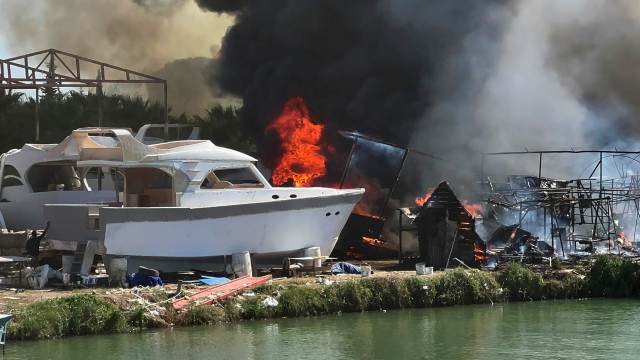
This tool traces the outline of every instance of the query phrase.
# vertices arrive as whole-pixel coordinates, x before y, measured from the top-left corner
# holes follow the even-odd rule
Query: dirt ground
[[[40,290],[31,289],[24,286],[8,285],[0,285],[0,312],[11,312],[17,310],[37,301],[63,297],[78,294],[92,293],[118,304],[137,301],[141,298],[154,302],[172,297],[177,291],[177,284],[168,284],[154,287],[126,289],[95,287],[70,290],[58,288],[54,286],[48,286]],[[371,266],[373,271],[371,277],[375,278],[392,277],[402,277],[415,276],[415,265],[411,263],[399,264],[397,260],[386,260],[382,261],[351,261],[351,263],[358,266],[367,265]],[[301,277],[287,278],[274,278],[273,282],[285,287],[293,285],[316,285],[321,286],[321,282],[330,281],[342,282],[362,279],[362,275],[338,275],[318,274]],[[564,264],[561,269],[552,269],[547,265],[534,266],[538,271],[552,277],[568,273],[574,273],[579,274],[584,272],[586,267],[582,264]],[[182,291],[189,294],[209,287],[204,285],[183,284]],[[438,276],[444,274],[444,271],[437,271],[432,275],[425,276]]]
[[[147,288],[140,287],[132,289],[126,289],[95,287],[70,290],[47,285],[44,289],[36,290],[25,286],[9,285],[0,285],[0,312],[11,312],[17,310],[37,301],[45,300],[79,294],[94,294],[106,298],[115,303],[130,301],[143,297],[148,299],[173,297],[177,290],[177,284],[166,284],[166,285]],[[373,272],[370,277],[402,277],[415,275],[415,267],[411,264],[399,265],[397,260],[390,260],[386,261],[352,261],[353,265],[371,265]],[[283,286],[320,284],[320,279],[340,282],[361,279],[361,275],[319,275],[290,278],[277,278],[272,280]],[[207,287],[183,283],[182,290],[187,293],[197,292]],[[445,272],[436,272],[434,276]]]

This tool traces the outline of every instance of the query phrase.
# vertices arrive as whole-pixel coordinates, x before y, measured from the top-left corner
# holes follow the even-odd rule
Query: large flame
[[[476,244],[474,244],[474,251],[475,261],[480,262],[484,262],[488,260],[489,258],[485,251],[484,251]]]
[[[293,97],[288,100],[284,106],[283,112],[268,126],[265,131],[273,129],[278,132],[284,153],[278,164],[272,173],[272,182],[276,185],[281,185],[291,180],[295,187],[307,187],[312,186],[314,179],[326,175],[326,158],[322,151],[322,142],[321,138],[324,125],[314,124],[310,121],[309,111],[305,102],[301,97]]]
[[[478,204],[469,204],[467,200],[463,200],[462,204],[465,208],[470,214],[472,218],[473,218],[481,212],[482,212],[482,206]]]
[[[426,201],[430,198],[435,189],[433,188],[428,188],[426,195],[423,197],[417,197],[415,200],[416,205],[419,206],[423,206]]]

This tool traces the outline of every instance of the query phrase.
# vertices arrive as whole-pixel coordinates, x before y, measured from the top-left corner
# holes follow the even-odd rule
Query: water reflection
[[[289,358],[306,359],[542,359],[638,359],[640,332],[640,303],[633,300],[587,300],[583,301],[557,301],[410,310],[328,316],[315,318],[283,319],[167,330],[130,334],[72,338],[61,340],[30,342],[9,342],[5,359],[285,359]]]

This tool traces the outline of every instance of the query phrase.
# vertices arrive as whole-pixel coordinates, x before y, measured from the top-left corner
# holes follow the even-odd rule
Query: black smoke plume
[[[307,101],[311,111],[332,130],[356,130],[405,146],[409,143],[414,126],[423,117],[435,94],[441,92],[438,74],[460,54],[468,34],[477,31],[488,31],[499,35],[502,29],[486,15],[491,9],[504,6],[505,1],[415,1],[357,0],[353,1],[327,0],[298,1],[294,0],[259,1],[196,0],[200,7],[212,12],[236,14],[236,21],[223,39],[218,72],[209,80],[226,91],[242,97],[244,105],[241,114],[245,131],[260,139],[266,127],[289,97],[299,95]],[[448,87],[447,92],[471,74],[461,71]]]

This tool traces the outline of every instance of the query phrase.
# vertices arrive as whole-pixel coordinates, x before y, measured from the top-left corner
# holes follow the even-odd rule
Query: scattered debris
[[[270,296],[267,296],[261,303],[262,306],[267,307],[277,307],[279,303],[276,299]]]

